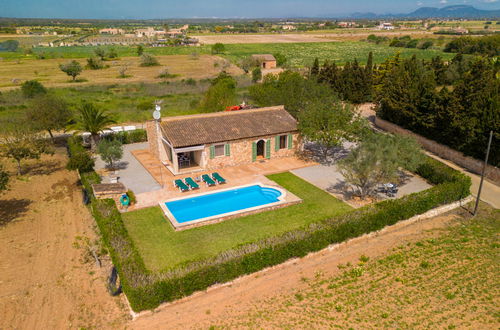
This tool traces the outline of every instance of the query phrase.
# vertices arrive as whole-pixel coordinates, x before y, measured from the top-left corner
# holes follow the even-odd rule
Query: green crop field
[[[299,43],[268,43],[246,44],[227,44],[225,53],[221,55],[236,63],[243,58],[252,54],[271,53],[282,53],[288,60],[288,65],[292,67],[302,67],[309,66],[317,56],[321,61],[328,59],[341,65],[356,58],[361,63],[365,62],[370,51],[374,53],[374,63],[380,63],[389,57],[399,53],[404,57],[416,56],[423,59],[429,59],[438,55],[446,59],[451,59],[453,54],[445,53],[438,49],[431,49],[425,50],[406,48],[397,48],[360,41],[345,41],[341,42]],[[0,57],[11,58],[32,58],[37,56],[47,58],[81,58],[88,57],[94,54],[95,46],[74,46],[70,47],[57,47],[53,48],[43,47],[33,47],[33,54],[26,55],[21,51],[14,53],[0,53]],[[195,47],[184,46],[176,47],[156,47],[146,48],[145,52],[156,55],[189,55],[194,53],[203,54],[210,54],[210,45]],[[100,47],[107,50],[111,48],[115,49],[120,57],[137,55],[135,46],[104,46]]]

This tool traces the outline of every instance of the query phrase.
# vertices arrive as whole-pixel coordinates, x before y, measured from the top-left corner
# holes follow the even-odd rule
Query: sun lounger
[[[184,179],[185,183],[192,189],[198,189],[199,187],[199,185],[190,177],[188,177]]]
[[[188,191],[189,189],[189,188],[181,179],[177,179],[173,181],[174,186],[178,188],[182,192]]]
[[[212,174],[212,178],[219,184],[226,183],[226,179],[223,178],[219,173],[215,172],[213,173]]]
[[[213,186],[217,184],[216,183],[208,174],[204,174],[203,176],[202,174],[202,181],[206,183],[208,187],[209,186]]]

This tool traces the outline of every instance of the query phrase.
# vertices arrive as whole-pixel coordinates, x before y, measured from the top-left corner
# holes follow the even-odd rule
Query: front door
[[[257,143],[257,157],[264,157],[265,155],[265,141],[263,140],[259,140]]]

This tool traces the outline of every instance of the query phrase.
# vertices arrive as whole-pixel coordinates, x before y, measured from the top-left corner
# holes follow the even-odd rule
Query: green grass
[[[339,273],[327,276],[318,267],[314,277],[304,278],[303,285],[282,295],[269,296],[264,300],[256,301],[245,311],[240,308],[235,314],[230,308],[223,317],[211,323],[219,328],[283,328],[287,329],[302,328],[351,328],[355,329],[374,328],[395,328],[406,329],[421,328],[444,329],[491,329],[498,328],[500,317],[498,305],[500,266],[499,252],[500,212],[483,205],[478,216],[472,219],[466,211],[459,209],[453,212],[460,215],[448,228],[428,230],[419,241],[400,245],[383,256],[365,261],[339,265]]]
[[[175,232],[159,207],[148,208],[122,214],[123,220],[143,259],[148,269],[156,271],[170,269],[183,263],[213,257],[225,251],[243,244],[254,242],[270,236],[277,235],[296,228],[347,212],[351,207],[318,188],[288,172],[268,176],[268,178],[276,182],[294,194],[303,199],[302,203],[279,209],[242,217],[211,225]]]

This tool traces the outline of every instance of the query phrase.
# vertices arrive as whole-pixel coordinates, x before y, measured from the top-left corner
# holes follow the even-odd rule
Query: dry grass
[[[448,328],[493,329],[498,327],[500,319],[498,304],[499,294],[498,278],[500,274],[498,237],[500,232],[498,211],[485,206],[478,218],[472,219],[464,213],[454,226],[442,232],[438,231],[429,234],[426,239],[400,246],[381,259],[373,260],[361,255],[356,264],[339,265],[340,275],[330,277],[318,272],[315,277],[302,279],[303,285],[292,294],[288,293],[255,303],[250,311],[238,316],[227,316],[215,325],[225,328],[337,328]]]
[[[36,79],[48,87],[78,86],[85,85],[148,82],[159,82],[164,79],[156,78],[162,70],[166,69],[176,77],[168,80],[177,80],[189,78],[197,79],[212,78],[220,72],[221,68],[213,65],[224,60],[218,56],[200,55],[196,60],[187,55],[156,56],[161,65],[150,67],[139,67],[139,57],[125,57],[115,60],[104,62],[110,67],[99,70],[83,70],[82,74],[76,78],[84,82],[73,83],[69,77],[59,69],[59,65],[70,60],[67,59],[55,59],[37,60],[33,59],[4,61],[0,61],[0,89],[8,89],[17,86],[25,80]],[[120,68],[125,65],[129,67],[126,73],[129,77],[125,78],[118,78]],[[232,64],[227,71],[234,75],[243,74],[241,70]],[[86,59],[76,59],[82,66],[86,66]]]

